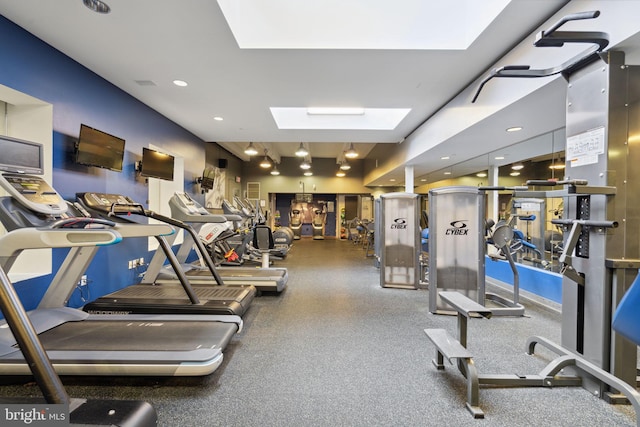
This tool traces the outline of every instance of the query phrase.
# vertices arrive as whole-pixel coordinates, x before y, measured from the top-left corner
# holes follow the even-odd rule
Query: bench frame
[[[424,331],[427,336],[436,347],[436,358],[431,361],[438,370],[445,370],[444,357],[453,364],[453,358],[457,360],[458,369],[467,381],[467,398],[466,407],[474,418],[484,418],[484,413],[479,406],[479,376],[473,360],[472,354],[467,348],[467,325],[469,317],[478,317],[488,318],[492,317],[492,311],[470,299],[458,292],[444,291],[439,293],[441,299],[457,311],[457,323],[458,335],[457,340],[449,335],[445,329],[425,329]]]

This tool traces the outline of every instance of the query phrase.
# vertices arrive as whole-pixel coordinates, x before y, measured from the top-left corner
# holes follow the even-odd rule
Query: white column
[[[488,198],[487,203],[487,212],[488,218],[492,219],[496,222],[498,221],[499,207],[499,191],[488,191],[487,194]],[[488,172],[489,186],[498,186],[499,174],[499,168],[496,166],[490,166]]]
[[[405,169],[405,192],[409,193],[413,193],[414,191],[414,169],[413,165],[406,165],[404,171]]]

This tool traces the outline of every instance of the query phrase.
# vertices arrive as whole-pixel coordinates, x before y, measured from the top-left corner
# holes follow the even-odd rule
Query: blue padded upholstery
[[[614,330],[621,335],[640,346],[640,273],[634,281],[629,289],[621,300],[614,314],[612,325]]]

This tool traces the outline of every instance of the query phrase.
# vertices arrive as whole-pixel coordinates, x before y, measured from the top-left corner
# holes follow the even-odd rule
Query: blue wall
[[[73,199],[76,192],[90,191],[125,194],[146,205],[148,191],[144,180],[135,177],[134,162],[141,159],[142,147],[152,144],[184,157],[185,188],[195,199],[204,204],[203,195],[194,192],[193,179],[201,174],[205,164],[205,149],[203,141],[68,57],[0,15],[0,38],[4,42],[0,53],[0,84],[53,104],[53,185],[64,198]],[[88,271],[90,300],[131,284],[136,278],[136,271],[127,269],[127,261],[139,257],[150,259],[146,238],[128,240],[111,247],[102,248]],[[121,173],[77,165],[73,162],[73,152],[81,122],[126,140],[124,166]],[[17,283],[16,287],[27,309],[34,308],[41,298],[51,277],[45,277]],[[59,266],[67,251],[55,249],[53,271]],[[77,290],[69,305],[76,307],[84,304]]]
[[[560,274],[521,264],[516,264],[519,276],[519,288],[558,303],[562,303],[562,275]],[[513,285],[513,273],[507,261],[498,260],[494,261],[487,257],[485,258],[485,270],[486,276],[494,278],[502,282]]]

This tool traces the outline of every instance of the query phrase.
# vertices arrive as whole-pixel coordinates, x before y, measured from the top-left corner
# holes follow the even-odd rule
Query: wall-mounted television
[[[173,181],[174,165],[174,157],[171,155],[143,147],[142,158],[140,169],[140,174],[143,176]]]
[[[125,140],[85,125],[81,124],[79,137],[76,149],[76,162],[83,165],[103,168],[115,171],[122,171],[125,144]]]
[[[203,175],[200,182],[201,188],[205,190],[212,190],[214,187],[215,174],[215,170],[211,168],[207,168],[203,171]]]
[[[6,136],[0,136],[0,171],[16,173],[35,174],[43,175],[43,145],[35,142],[32,142]]]

